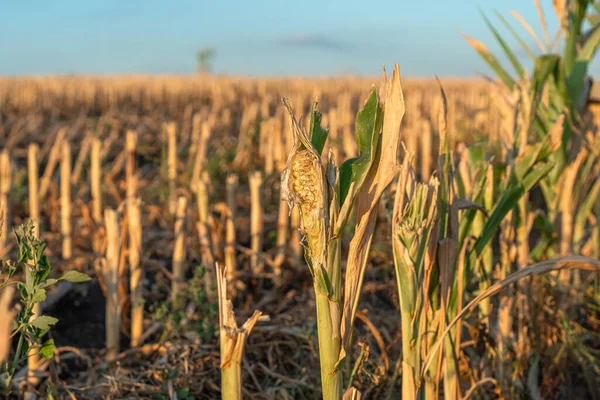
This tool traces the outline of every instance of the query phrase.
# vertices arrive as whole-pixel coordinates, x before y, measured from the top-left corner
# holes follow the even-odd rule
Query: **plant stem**
[[[336,370],[336,365],[339,355],[341,342],[339,333],[334,337],[333,325],[331,316],[330,301],[326,294],[320,293],[315,284],[319,349],[321,376],[323,395],[323,400],[337,400],[341,399],[342,393],[342,376],[341,372]]]
[[[14,373],[21,358],[22,347],[24,340],[25,335],[23,331],[26,327],[22,327],[17,347],[11,366],[8,378],[6,382],[7,389],[10,390]]]
[[[222,400],[241,400],[241,364],[239,360],[233,360],[228,368],[221,369],[221,383],[222,381],[221,390],[222,391],[221,396]]]

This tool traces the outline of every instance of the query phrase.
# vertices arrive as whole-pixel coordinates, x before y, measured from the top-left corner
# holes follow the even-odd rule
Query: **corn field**
[[[485,79],[419,79],[401,76],[398,66],[378,77],[303,78],[239,78],[215,76],[157,76],[0,78],[0,333],[0,391],[15,398],[88,399],[470,399],[600,399],[600,89],[586,72],[600,41],[597,13],[588,33],[582,29],[586,8],[600,10],[597,1],[554,2],[565,46],[559,51],[546,39],[529,72],[502,46],[515,73],[509,73],[483,43],[465,35],[466,42],[486,61],[495,75]],[[486,18],[500,45],[505,42]]]

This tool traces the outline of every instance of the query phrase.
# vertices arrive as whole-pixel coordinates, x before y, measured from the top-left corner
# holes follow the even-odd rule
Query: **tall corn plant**
[[[350,349],[352,326],[356,312],[370,246],[373,235],[380,196],[397,172],[397,150],[399,146],[400,125],[405,110],[398,65],[396,65],[391,80],[387,80],[384,69],[379,93],[374,87],[356,118],[356,140],[359,156],[345,161],[338,167],[331,151],[326,166],[321,161],[321,155],[329,132],[320,126],[321,116],[313,106],[308,133],[303,129],[303,125],[296,120],[289,102],[284,99],[284,103],[289,113],[292,126],[293,145],[282,175],[282,196],[292,208],[298,205],[301,217],[301,230],[304,236],[305,258],[313,279],[316,301],[319,351],[323,396],[325,400],[336,400],[342,397],[343,380],[341,366]],[[356,213],[356,224],[348,255],[345,276],[342,272],[341,236],[354,209]]]
[[[533,187],[552,170],[553,165],[549,158],[558,145],[555,133],[536,145],[520,147],[510,169],[505,170],[500,180],[493,177],[492,165],[480,155],[474,182],[467,181],[456,168],[446,123],[447,105],[445,94],[441,88],[442,105],[440,120],[439,180],[435,177],[427,184],[415,184],[409,160],[405,158],[397,189],[393,221],[393,247],[400,302],[403,335],[402,376],[403,398],[435,398],[440,377],[444,376],[444,397],[450,399],[459,397],[459,387],[457,379],[456,355],[460,346],[460,322],[449,329],[447,324],[459,314],[466,299],[464,290],[474,277],[475,268],[482,262],[493,263],[491,243],[504,219]],[[431,343],[444,338],[444,349],[434,359],[431,355]],[[500,181],[499,195],[495,197],[486,187]],[[430,358],[426,369],[423,364],[425,358]],[[478,201],[489,206],[487,212]],[[440,336],[447,328],[448,334]],[[467,194],[466,186],[471,187]]]
[[[465,35],[468,42],[491,68],[509,92],[516,90],[531,100],[528,111],[531,129],[526,129],[526,140],[536,142],[545,139],[563,114],[560,146],[550,157],[557,167],[540,183],[548,208],[548,217],[559,230],[561,237],[571,232],[571,228],[562,229],[565,224],[573,224],[572,220],[564,220],[564,209],[588,211],[598,195],[596,190],[581,194],[575,201],[568,204],[555,201],[561,192],[569,190],[570,182],[561,175],[570,165],[572,170],[594,161],[587,161],[588,156],[597,158],[597,147],[586,137],[583,116],[593,83],[587,72],[600,44],[600,2],[593,0],[553,0],[553,9],[560,23],[554,39],[550,40],[546,21],[538,0],[534,0],[544,35],[544,42],[539,38],[529,23],[513,10],[513,16],[524,26],[538,46],[542,54],[537,57],[506,19],[497,13],[498,18],[534,62],[534,70],[530,77],[513,51],[488,18],[483,15],[485,21],[515,71],[514,77],[487,48],[484,44]],[[532,256],[538,259],[552,241],[552,229],[543,229],[544,240],[532,250]],[[583,214],[579,214],[574,219],[581,229]],[[575,163],[575,157],[582,150],[588,153]],[[567,247],[563,245],[559,252],[564,255]],[[561,238],[561,242],[569,242],[571,238]],[[550,248],[549,257],[557,253]],[[526,206],[522,204],[520,208],[523,212]],[[562,54],[556,51],[562,47]],[[521,100],[519,106],[524,107]]]

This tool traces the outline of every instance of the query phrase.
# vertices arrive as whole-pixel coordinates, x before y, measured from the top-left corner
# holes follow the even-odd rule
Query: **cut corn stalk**
[[[242,400],[241,387],[242,383],[241,378],[241,365],[245,342],[251,331],[257,322],[268,320],[268,316],[264,316],[260,311],[256,310],[250,318],[239,329],[236,322],[232,304],[227,295],[227,288],[226,267],[222,267],[217,263],[216,268],[219,313],[220,331],[220,351],[221,359],[220,363],[221,373],[221,391],[223,400]]]

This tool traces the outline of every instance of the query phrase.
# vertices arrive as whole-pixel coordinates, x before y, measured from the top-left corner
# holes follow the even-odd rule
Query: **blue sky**
[[[491,11],[498,10],[533,44],[527,34],[509,14],[515,8],[535,27],[541,37],[536,10],[531,0],[437,0],[353,1],[215,0],[211,1],[193,0],[166,1],[148,0],[3,0],[0,4],[0,75],[85,74],[186,74],[195,72],[195,51],[205,46],[215,47],[214,72],[257,76],[278,75],[334,75],[342,73],[378,75],[382,64],[391,65],[398,61],[404,76],[473,76],[477,71],[488,72],[487,68],[460,35],[462,31],[483,41],[493,50],[498,49],[478,12],[479,7],[497,22]],[[552,33],[556,26],[549,0],[544,0]],[[591,72],[598,77],[600,69],[597,61]]]

